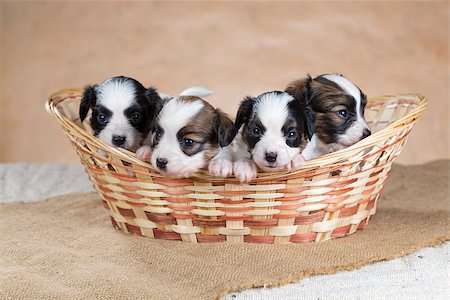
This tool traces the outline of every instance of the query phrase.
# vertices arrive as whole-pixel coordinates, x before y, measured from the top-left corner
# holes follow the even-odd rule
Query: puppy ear
[[[311,105],[306,105],[295,99],[290,101],[288,105],[290,110],[294,112],[297,117],[297,121],[302,127],[304,134],[308,140],[312,140],[311,139],[315,129],[315,116],[312,109]]]
[[[161,100],[161,99],[155,88],[151,87],[149,87],[149,88],[145,90],[145,96],[149,104],[149,114],[150,116],[154,116],[155,111],[158,104]]]
[[[312,87],[312,82],[313,80],[309,74],[307,74],[306,78],[294,81],[290,83],[287,87],[285,91],[294,97],[295,101],[299,101],[305,114],[305,126],[308,139],[311,140],[313,134],[315,130],[315,116],[313,111],[311,102],[314,96],[314,91]]]
[[[215,115],[215,131],[217,135],[220,147],[225,147],[229,145],[233,140],[237,133],[237,130],[235,125],[229,117],[219,109],[214,109]]]
[[[253,111],[253,107],[255,100],[255,99],[249,96],[247,96],[241,103],[238,110],[236,117],[235,124],[236,128],[239,130],[243,124],[247,122],[251,115]]]
[[[149,87],[149,88],[145,90],[145,95],[150,103],[154,103],[161,99],[156,89],[152,87]]]
[[[307,74],[306,78],[298,80],[292,82],[286,87],[285,91],[289,94],[293,96],[297,101],[299,101],[304,105],[309,105],[312,98],[312,87],[311,89],[312,80],[311,75]]]
[[[148,107],[149,125],[152,126],[154,121],[162,107],[162,100],[159,95],[155,88],[151,87],[150,87],[144,91],[146,92],[144,93],[149,105]]]
[[[84,91],[83,94],[80,104],[80,107],[79,112],[81,123],[85,119],[90,108],[95,106],[96,104],[97,97],[96,96],[96,89],[97,85],[92,85],[94,86],[87,86]]]
[[[310,141],[315,131],[315,116],[313,111],[310,105],[308,105],[304,107],[305,113],[305,124],[307,136]]]

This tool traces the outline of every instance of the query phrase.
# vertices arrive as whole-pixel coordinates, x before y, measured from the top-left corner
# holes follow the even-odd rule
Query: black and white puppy
[[[302,153],[306,160],[312,159],[322,155],[330,153],[352,145],[371,134],[371,132],[364,118],[364,111],[367,101],[366,95],[353,83],[342,75],[334,74],[325,74],[312,79],[309,75],[304,79],[298,80],[290,83],[286,89],[286,92],[292,95],[299,101],[304,103],[313,110],[314,118],[314,134]]]
[[[161,103],[151,134],[151,147],[152,149],[150,161],[154,168],[166,176],[176,178],[187,177],[203,168],[208,166],[209,161],[218,153],[221,148],[230,144],[237,132],[234,124],[228,116],[218,109],[214,109],[210,104],[199,97],[193,96],[180,96]]]
[[[90,109],[92,110],[90,121],[90,125],[94,135],[107,144],[114,146],[123,148],[134,152],[139,148],[147,137],[149,133],[157,104],[161,99],[155,89],[151,88],[146,89],[141,83],[132,78],[120,76],[110,78],[99,84],[88,86],[85,89],[82,97],[79,111],[81,122],[85,119]]]
[[[235,124],[236,128],[240,128],[239,133],[234,141],[232,154],[234,175],[242,182],[246,182],[256,177],[258,168],[262,170],[271,172],[286,169],[290,170],[302,167],[304,159],[301,153],[312,134],[312,128],[309,114],[306,107],[287,93],[278,91],[264,93],[255,98],[249,96],[243,100],[238,110]],[[229,159],[229,154],[221,153],[222,159]],[[209,171],[220,174],[220,167]]]

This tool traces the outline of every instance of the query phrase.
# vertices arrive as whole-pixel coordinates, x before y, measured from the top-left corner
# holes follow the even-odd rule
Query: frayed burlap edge
[[[368,259],[358,261],[352,264],[333,267],[323,268],[313,271],[308,271],[288,275],[285,279],[273,281],[257,281],[249,282],[238,285],[221,290],[215,299],[220,299],[230,293],[237,292],[252,288],[269,287],[280,287],[289,284],[295,283],[307,277],[318,275],[330,275],[342,271],[351,271],[362,267],[371,263],[390,260],[407,255],[427,247],[436,247],[450,240],[450,232],[446,234],[420,244],[412,246],[408,248],[393,254],[376,256]]]

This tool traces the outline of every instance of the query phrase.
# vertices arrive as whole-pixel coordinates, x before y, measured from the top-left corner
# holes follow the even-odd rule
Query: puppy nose
[[[367,129],[364,129],[363,133],[362,138],[365,138],[371,135],[371,133],[370,129],[366,128]]]
[[[119,147],[123,145],[125,143],[126,139],[126,137],[125,136],[113,135],[112,141],[114,145]]]
[[[168,162],[168,160],[164,158],[157,158],[156,163],[158,168],[161,169],[165,169]]]
[[[271,152],[267,152],[265,155],[266,162],[267,161],[271,163],[275,162],[277,158],[277,153]]]

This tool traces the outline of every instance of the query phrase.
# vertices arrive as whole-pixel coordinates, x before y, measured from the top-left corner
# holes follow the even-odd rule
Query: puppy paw
[[[226,177],[232,174],[233,170],[233,164],[230,160],[221,158],[217,158],[219,159],[214,159],[209,162],[208,169],[210,173],[216,176],[222,177]]]
[[[338,144],[334,144],[330,149],[329,153],[331,153],[341,150],[345,148],[345,146]]]
[[[234,174],[240,181],[241,182],[248,182],[257,176],[257,167],[255,163],[251,160],[247,158],[242,158],[233,163],[233,170]]]
[[[289,171],[297,169],[304,165],[305,161],[305,160],[302,154],[298,154],[293,157],[293,158],[289,163],[287,166],[287,167]]]
[[[144,161],[150,161],[151,157],[152,151],[150,146],[143,146],[138,149],[137,149],[136,153],[136,157],[141,160]]]

